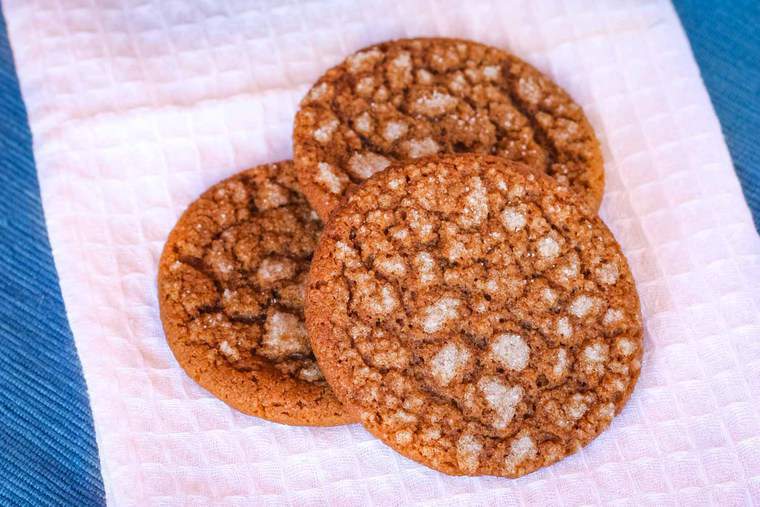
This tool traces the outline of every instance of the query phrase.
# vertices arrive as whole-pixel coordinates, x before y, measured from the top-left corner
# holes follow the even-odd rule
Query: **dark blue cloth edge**
[[[0,357],[0,506],[99,506],[106,504],[91,410],[81,367],[67,319],[45,226],[26,110],[20,92],[2,8],[0,3],[0,170],[4,176],[0,191],[0,339],[4,345]]]

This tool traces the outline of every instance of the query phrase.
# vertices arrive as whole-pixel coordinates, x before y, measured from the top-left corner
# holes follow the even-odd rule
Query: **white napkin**
[[[422,503],[433,505],[490,504],[749,504],[760,499],[760,246],[712,108],[675,12],[668,2],[524,1],[440,2],[401,0],[394,2],[248,2],[240,0],[5,0],[4,7],[31,126],[48,229],[68,315],[88,384],[108,502],[113,505],[384,505]],[[544,70],[582,103],[603,144],[608,181],[601,214],[623,246],[638,283],[647,333],[644,367],[632,400],[607,431],[580,453],[521,479],[447,477],[401,457],[356,425],[323,429],[286,427],[236,413],[194,384],[180,369],[165,344],[157,309],[155,281],[159,250],[181,211],[209,185],[241,169],[290,156],[292,119],[298,101],[315,77],[357,48],[389,38],[436,34],[471,38],[508,49]]]

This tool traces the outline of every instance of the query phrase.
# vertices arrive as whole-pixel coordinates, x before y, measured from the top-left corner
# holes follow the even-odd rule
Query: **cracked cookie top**
[[[213,186],[190,205],[171,232],[160,260],[158,280],[160,310],[167,340],[178,361],[191,377],[213,394],[243,412],[280,422],[295,424],[339,424],[350,420],[328,386],[313,356],[303,317],[303,304],[306,276],[322,224],[300,192],[294,177],[291,161],[257,167],[238,174]]]
[[[421,38],[386,42],[361,50],[324,74],[306,95],[296,116],[294,132],[294,160],[299,180],[309,201],[322,218],[326,218],[345,192],[393,162],[437,154],[472,152],[496,155],[525,163],[545,172],[583,196],[593,210],[598,209],[602,196],[604,181],[602,157],[597,139],[581,108],[558,86],[530,65],[503,50],[464,40],[433,38]]]
[[[629,398],[639,373],[642,354],[642,331],[637,293],[627,263],[610,231],[572,192],[536,170],[495,156],[448,155],[399,164],[363,182],[334,213],[314,254],[307,294],[306,321],[318,361],[339,398],[359,414],[365,427],[406,456],[449,474],[483,474],[518,477],[574,452],[601,432]]]

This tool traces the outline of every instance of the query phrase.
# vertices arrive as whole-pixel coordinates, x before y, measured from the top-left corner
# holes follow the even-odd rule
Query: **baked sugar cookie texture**
[[[562,89],[530,65],[505,51],[470,41],[438,38],[386,42],[361,50],[324,74],[307,93],[296,116],[294,132],[294,161],[304,193],[324,220],[347,190],[396,161],[447,153],[476,152],[501,156],[530,165],[545,172],[584,197],[592,209],[599,209],[604,183],[603,165],[599,144],[583,111]]]
[[[495,156],[452,155],[398,164],[364,182],[333,214],[313,258],[307,297],[306,319],[316,356],[336,394],[373,434],[407,457],[449,474],[521,476],[579,450],[607,427],[629,398],[639,374],[642,354],[642,330],[638,296],[626,261],[610,231],[575,194],[540,172]]]
[[[238,174],[213,186],[188,207],[170,234],[161,257],[158,276],[159,301],[162,321],[168,342],[177,360],[188,375],[213,394],[241,412],[288,424],[329,425],[351,422],[350,418],[325,381],[312,353],[303,318],[303,304],[306,277],[322,223],[300,193],[290,161],[258,167]]]

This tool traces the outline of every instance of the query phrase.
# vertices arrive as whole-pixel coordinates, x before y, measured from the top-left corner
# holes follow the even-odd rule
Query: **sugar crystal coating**
[[[573,329],[568,317],[561,317],[557,322],[556,329],[558,334],[563,338],[568,338],[572,336]]]
[[[191,377],[213,394],[243,412],[290,424],[336,424],[352,421],[326,383],[312,353],[304,322],[303,311],[306,275],[322,224],[300,192],[289,162],[258,167],[238,174],[213,186],[189,206],[169,236],[160,261],[158,281],[160,310],[167,340],[179,363]],[[313,90],[315,99],[330,92],[326,87]]]
[[[270,359],[280,360],[292,355],[300,354],[307,355],[311,352],[305,327],[302,321],[295,315],[289,313],[276,311],[271,313],[267,318],[265,324],[265,331],[260,348],[260,353],[264,356]]]
[[[492,356],[503,365],[513,370],[519,371],[523,369],[527,366],[530,354],[530,350],[524,339],[520,335],[514,334],[504,334],[497,337],[493,343],[491,349]]]
[[[506,207],[502,212],[502,219],[507,230],[512,232],[516,232],[522,229],[526,224],[525,215],[517,209],[509,207]]]
[[[610,285],[614,284],[617,280],[619,275],[617,265],[613,263],[607,263],[597,268],[597,274],[598,278],[601,283],[606,285]]]
[[[559,255],[560,251],[560,246],[556,239],[550,236],[546,236],[539,241],[538,245],[538,249],[539,253],[543,258],[548,259],[554,259]]]
[[[457,458],[459,466],[461,469],[467,472],[474,472],[477,470],[479,462],[479,456],[482,451],[482,445],[476,436],[466,434],[461,436],[457,442]]]
[[[281,280],[290,278],[296,273],[296,267],[294,262],[288,259],[281,259],[265,258],[261,263],[257,272],[259,283],[263,285],[271,284]]]
[[[423,323],[422,321],[423,328],[426,333],[433,333],[441,329],[446,322],[457,317],[457,309],[461,303],[458,299],[450,297],[445,297],[440,299],[435,303],[424,310]]]
[[[390,166],[354,190],[334,214],[316,252],[307,295],[307,323],[315,350],[336,393],[362,415],[362,423],[373,433],[405,455],[440,470],[456,474],[522,475],[574,452],[601,432],[629,397],[640,368],[642,336],[637,294],[626,262],[616,242],[602,222],[569,191],[544,176],[500,158],[460,154]],[[381,311],[368,308],[369,303],[381,305],[384,286],[394,301]],[[616,265],[618,278],[599,277],[599,267]],[[619,311],[619,322],[609,323],[605,318]]]
[[[395,141],[405,136],[408,131],[408,126],[406,122],[400,121],[389,121],[385,126],[383,133],[383,136],[386,141],[391,142]]]
[[[219,345],[220,351],[232,361],[236,361],[240,359],[239,353],[237,349],[231,346],[227,340],[223,340]]]
[[[592,310],[594,303],[593,299],[586,295],[581,295],[573,300],[569,308],[569,312],[573,315],[578,318],[583,318]]]
[[[371,175],[371,171],[357,171],[351,157],[356,153],[372,152],[392,162],[419,158],[439,154],[468,152],[493,154],[524,163],[555,177],[557,181],[584,196],[591,208],[598,208],[603,188],[603,165],[598,141],[581,108],[559,87],[531,66],[505,51],[471,41],[437,38],[421,38],[385,42],[359,51],[325,73],[306,95],[296,116],[294,130],[294,158],[301,182],[309,199],[323,219],[339,203],[341,195]],[[345,177],[346,181],[337,193],[325,184],[318,162],[330,163],[339,178]]]
[[[333,119],[328,121],[321,125],[318,129],[314,131],[313,137],[318,141],[323,144],[329,142],[332,138],[333,134],[339,125],[338,119]]]
[[[492,410],[496,412],[496,416],[492,426],[497,429],[505,429],[514,416],[517,405],[522,398],[524,392],[522,386],[509,386],[501,381],[494,377],[482,377],[478,383],[480,389],[484,398]]]
[[[442,348],[433,358],[431,363],[432,375],[437,380],[440,385],[445,386],[449,384],[466,363],[470,356],[469,352],[464,348],[453,343],[449,343]]]
[[[353,154],[348,163],[349,171],[353,176],[365,179],[378,172],[386,168],[391,163],[388,159],[375,153],[369,152],[358,152]]]
[[[454,109],[458,102],[457,98],[434,89],[431,93],[420,95],[412,104],[412,111],[431,117],[436,117]]]
[[[321,161],[318,165],[318,172],[316,181],[324,185],[328,191],[334,194],[340,193],[344,187],[344,183],[331,165]]]
[[[511,444],[509,453],[505,461],[506,470],[514,472],[520,464],[527,460],[533,459],[537,455],[537,450],[533,440],[529,435],[524,435],[513,440]]]
[[[611,308],[606,311],[603,319],[603,323],[608,326],[617,323],[623,319],[623,315],[622,311],[618,309]]]
[[[465,227],[470,227],[479,225],[488,215],[489,210],[485,187],[479,177],[474,177],[469,182],[470,189],[465,198],[464,202],[465,206],[461,213],[460,220],[460,224]]]
[[[559,378],[567,371],[568,363],[568,358],[567,349],[561,348],[557,350],[555,363],[552,368],[552,372],[555,377]]]
[[[409,158],[419,158],[431,155],[437,154],[440,148],[439,144],[430,137],[427,137],[422,139],[412,139],[406,142],[406,151]]]

